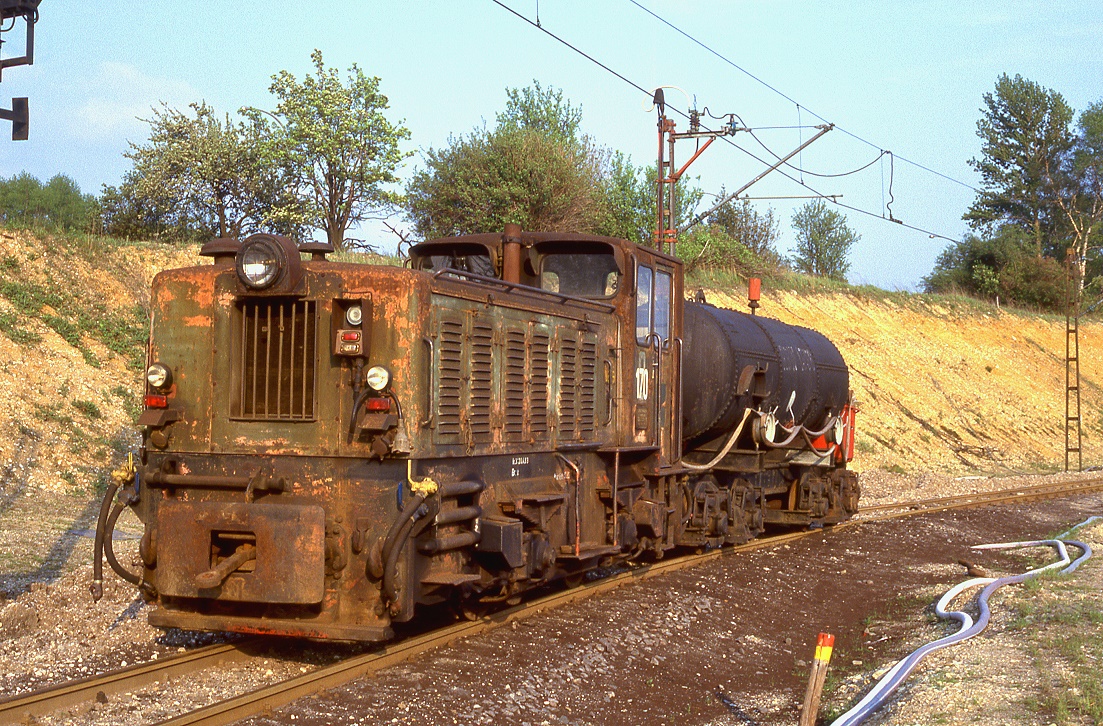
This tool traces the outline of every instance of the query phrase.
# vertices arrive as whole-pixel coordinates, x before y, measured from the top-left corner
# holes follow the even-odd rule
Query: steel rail
[[[889,503],[860,508],[855,518],[848,521],[839,526],[873,522],[919,514],[1009,502],[1023,502],[1103,491],[1103,478],[1084,481],[1032,486],[1006,490],[961,495],[909,502]],[[890,510],[907,510],[899,512],[869,517],[860,516],[866,513]]]
[[[544,611],[573,603],[633,582],[638,582],[732,554],[781,544],[820,532],[813,530],[772,536],[733,547],[686,555],[641,566],[564,591],[547,595],[530,602],[484,616],[475,621],[459,623],[421,636],[384,646],[379,650],[353,657],[335,664],[160,722],[157,726],[211,726],[227,724],[283,706],[299,698],[333,688],[452,642],[459,638],[469,637],[516,621],[520,621]]]
[[[102,674],[39,689],[31,693],[0,701],[0,724],[29,723],[31,719],[63,709],[91,702],[101,693],[106,696],[129,692],[164,679],[178,677],[209,667],[253,658],[242,649],[259,641],[251,639],[239,643],[204,646],[193,650]]]
[[[817,528],[756,539],[741,545],[685,555],[647,564],[565,591],[546,595],[530,602],[395,643],[388,644],[373,651],[159,722],[164,726],[227,724],[286,705],[296,699],[338,686],[452,642],[459,638],[468,637],[623,586],[701,564],[718,558],[777,545],[826,532]],[[254,640],[237,643],[208,646],[182,654],[45,689],[0,702],[0,724],[25,722],[28,716],[37,716],[89,701],[102,691],[106,695],[132,691],[156,681],[188,674],[210,666],[253,658],[242,649]],[[909,516],[1007,502],[1022,502],[1103,490],[1103,478],[1091,480],[913,501],[875,505],[859,509],[858,515],[874,511],[901,510],[871,517],[856,517],[831,528],[836,529]]]
[[[485,616],[476,621],[461,623],[414,638],[385,646],[378,650],[355,657],[161,722],[157,726],[221,726],[284,706],[299,698],[340,686],[359,677],[366,676],[461,638],[471,636],[635,582],[641,581],[738,553],[774,546],[825,532],[822,528],[793,532],[752,540],[744,544],[685,555],[645,565]],[[1011,501],[1018,502],[1103,490],[1103,478],[1063,485],[1041,485],[981,494],[962,495],[871,507],[857,512],[891,509],[903,510],[874,517],[854,518],[831,527],[836,529],[903,517]],[[936,506],[923,507],[930,502]]]

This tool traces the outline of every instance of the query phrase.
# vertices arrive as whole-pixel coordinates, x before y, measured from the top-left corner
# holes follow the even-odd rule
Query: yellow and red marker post
[[[818,714],[821,696],[825,681],[829,662],[831,658],[835,638],[832,634],[820,633],[817,640],[817,644],[810,674],[809,683],[801,713],[799,726],[814,726]]]

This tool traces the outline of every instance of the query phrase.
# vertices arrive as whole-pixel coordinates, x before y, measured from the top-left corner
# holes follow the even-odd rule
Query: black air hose
[[[405,520],[396,535],[393,545],[384,561],[384,568],[383,583],[381,595],[385,601],[393,603],[397,601],[397,590],[396,575],[398,558],[404,547],[416,522],[428,514],[429,508],[423,504],[414,511],[412,516]]]
[[[382,547],[380,560],[384,563],[389,559],[390,553],[395,543],[399,531],[405,523],[411,519],[419,506],[424,502],[425,498],[423,495],[415,495],[409,501],[392,524],[384,540]]]
[[[123,510],[128,505],[121,501],[116,503],[107,521],[105,531],[106,535],[103,541],[103,550],[109,564],[116,573],[123,579],[138,587],[142,586],[142,579],[122,567],[118,561],[113,550],[113,535],[117,520]]]
[[[104,535],[112,501],[119,488],[119,483],[111,483],[108,488],[103,499],[97,521],[96,533],[94,543],[93,581],[90,590],[94,602],[98,602],[102,597],[103,592],[102,587],[103,580],[102,569],[102,563],[104,547]]]

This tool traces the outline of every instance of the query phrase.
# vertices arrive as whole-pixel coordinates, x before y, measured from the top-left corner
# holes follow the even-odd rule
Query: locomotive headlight
[[[358,326],[362,322],[363,314],[362,307],[359,305],[355,305],[348,308],[345,315],[347,323],[351,326]]]
[[[390,373],[384,366],[373,366],[367,371],[365,379],[366,384],[373,390],[378,392],[383,390],[390,384]]]
[[[153,389],[162,390],[169,388],[172,382],[172,377],[171,370],[166,366],[160,363],[155,363],[150,365],[146,372],[146,381]]]
[[[263,238],[246,240],[237,258],[238,275],[243,283],[248,287],[256,290],[260,290],[271,286],[279,277],[284,265],[282,250],[269,239]]]

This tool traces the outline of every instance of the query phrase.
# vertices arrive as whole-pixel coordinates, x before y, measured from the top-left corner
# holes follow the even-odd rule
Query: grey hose
[[[936,612],[941,618],[959,621],[962,627],[956,633],[923,646],[895,664],[854,707],[832,722],[831,726],[856,726],[872,715],[901,684],[927,654],[973,637],[985,629],[990,619],[988,600],[992,593],[1004,585],[1021,583],[1046,571],[1062,567],[1061,574],[1071,573],[1092,555],[1092,549],[1084,543],[1073,540],[1061,541],[1063,537],[1101,517],[1096,516],[1089,519],[1055,539],[1047,540],[980,545],[972,549],[1007,549],[1040,546],[1053,546],[1062,557],[1058,561],[1022,574],[1001,578],[974,578],[961,583],[948,590],[936,604]],[[946,606],[963,591],[980,584],[986,585],[978,597],[979,617],[975,623],[970,615],[961,611],[945,611]],[[1066,545],[1077,547],[1083,553],[1074,561],[1070,561]]]

